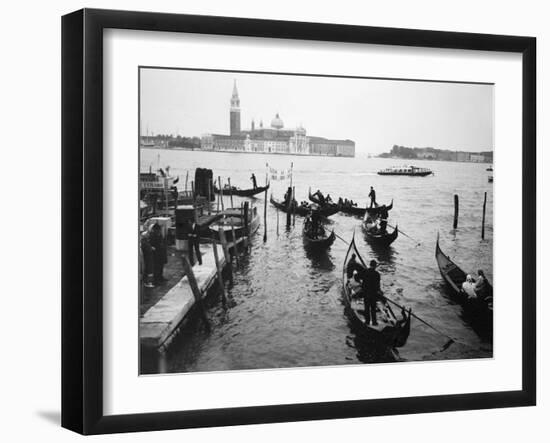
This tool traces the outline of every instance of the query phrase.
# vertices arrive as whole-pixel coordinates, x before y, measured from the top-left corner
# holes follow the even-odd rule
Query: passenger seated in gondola
[[[338,201],[338,205],[341,206],[343,206],[344,202],[342,198],[343,197],[339,197]]]
[[[473,278],[470,274],[466,276],[466,280],[462,285],[462,289],[469,299],[476,299],[477,295],[475,291],[475,283]]]
[[[332,204],[333,202],[331,197],[330,194],[327,194],[325,201],[328,204]]]
[[[375,219],[374,219],[370,216],[368,216],[365,222],[365,226],[369,232],[376,232],[378,229],[377,223]]]

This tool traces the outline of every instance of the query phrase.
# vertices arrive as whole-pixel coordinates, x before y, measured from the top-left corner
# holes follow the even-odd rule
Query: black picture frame
[[[220,17],[83,9],[62,17],[62,426],[83,434],[95,434],[340,418],[525,406],[536,405],[536,38],[527,37],[432,31]],[[103,150],[103,31],[108,28],[307,40],[434,48],[447,48],[518,53],[522,55],[522,161],[523,228],[522,239],[522,389],[515,391],[413,397],[217,409],[106,416],[103,411],[103,352],[102,319],[103,212],[102,208]]]

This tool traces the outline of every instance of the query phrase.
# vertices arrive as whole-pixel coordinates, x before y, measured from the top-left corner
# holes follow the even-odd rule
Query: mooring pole
[[[189,172],[187,169],[186,173],[185,186],[185,192],[187,192],[188,184],[188,180]]]
[[[237,266],[239,266],[238,249],[237,247],[238,245],[236,234],[234,227],[232,216],[230,216],[229,219],[232,234],[233,242],[233,250],[236,261]]]
[[[267,187],[266,190],[264,192],[264,234],[263,241],[266,242],[267,240]]]
[[[195,190],[194,181],[191,181],[192,194],[193,198],[193,202],[195,202]]]
[[[223,250],[226,263],[228,267],[229,273],[229,279],[231,284],[233,284],[233,279],[232,264],[231,257],[229,251],[225,234],[225,232],[221,226],[220,226],[218,231]]]
[[[217,250],[218,245],[216,241],[213,241],[212,243],[215,262],[216,266],[218,282],[221,292],[222,303],[225,307],[226,301],[225,287],[224,284],[222,274],[222,269],[221,265],[219,261],[218,248]]]
[[[453,229],[457,229],[458,222],[459,208],[459,198],[457,194],[455,194],[454,197],[454,214]]]
[[[483,240],[485,237],[485,224],[486,208],[487,196],[487,192],[485,192],[484,195],[483,211],[482,222],[482,229],[481,236]]]
[[[188,279],[189,284],[194,296],[200,314],[208,330],[210,329],[210,325],[208,320],[203,302],[201,293],[199,288],[191,266],[186,256],[182,254],[182,260],[184,271]]]
[[[221,182],[221,178],[222,177],[218,176],[218,182],[220,193],[221,209],[223,213],[224,210],[223,194],[223,190]]]
[[[230,178],[228,178],[229,191],[231,207],[232,208],[234,207],[233,203],[233,199],[231,185]]]

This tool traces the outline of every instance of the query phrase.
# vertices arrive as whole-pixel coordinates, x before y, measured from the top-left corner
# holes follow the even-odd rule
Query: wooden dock
[[[167,291],[165,295],[146,311],[140,319],[140,342],[142,346],[153,349],[165,346],[170,342],[172,337],[195,303],[195,298],[191,289],[187,276],[184,276],[177,284]],[[201,244],[202,259],[203,265],[195,264],[192,270],[203,298],[207,295],[208,291],[217,280],[217,270],[214,255],[213,247],[217,247],[221,268],[225,266],[226,262],[221,245],[209,244]]]

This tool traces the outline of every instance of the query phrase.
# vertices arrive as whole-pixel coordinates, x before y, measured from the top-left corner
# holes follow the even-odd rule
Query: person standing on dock
[[[153,278],[153,250],[150,243],[149,239],[149,235],[147,230],[142,232],[140,245],[143,258],[142,280],[145,287],[148,288],[153,288],[154,286],[152,282]]]
[[[370,189],[370,193],[369,191],[368,198],[369,196],[371,200],[370,204],[370,208],[375,207],[377,206],[376,199],[376,193],[373,187],[371,185]]]
[[[189,243],[188,251],[190,264],[193,266],[195,262],[195,253],[199,265],[202,265],[202,258],[200,250],[200,228],[198,224],[192,221],[188,235]]]
[[[364,299],[365,320],[367,325],[372,324],[374,326],[378,326],[376,308],[377,310],[377,302],[381,291],[380,288],[380,275],[378,271],[376,271],[377,263],[375,260],[371,260],[370,264],[368,269],[361,273],[362,286]]]
[[[254,173],[252,173],[251,179],[253,184],[253,188],[256,189],[257,187],[257,182],[256,177]]]
[[[167,252],[166,243],[162,233],[162,229],[158,223],[154,223],[151,228],[149,236],[149,240],[153,251],[153,264],[154,284],[160,284],[167,280],[163,277],[163,268],[167,261]]]

